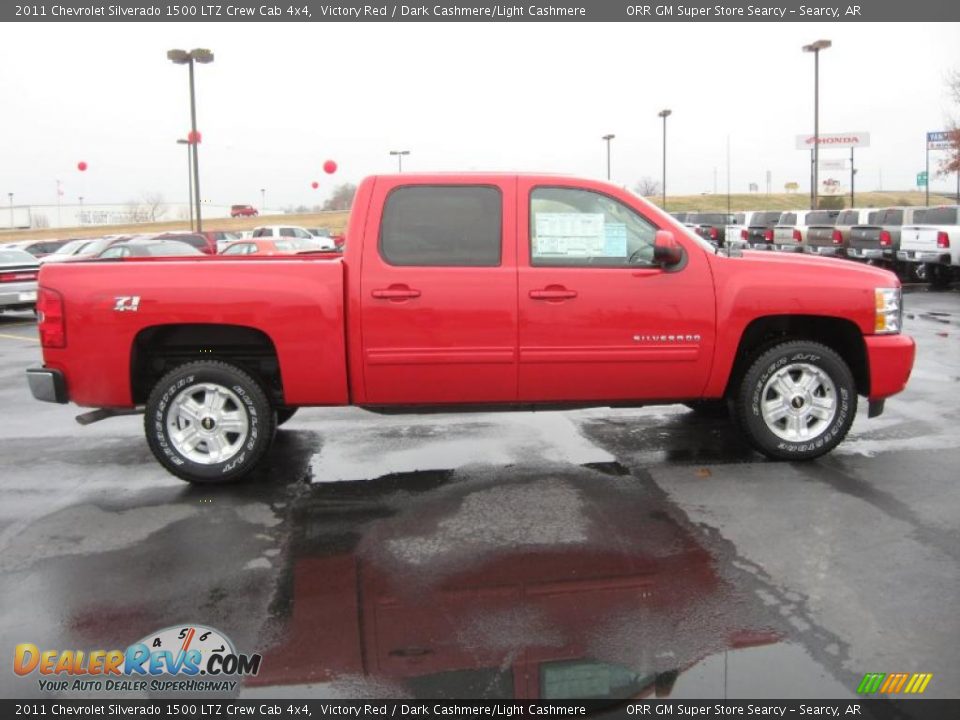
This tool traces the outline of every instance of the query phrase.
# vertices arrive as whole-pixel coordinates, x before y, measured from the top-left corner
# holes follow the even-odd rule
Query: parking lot
[[[162,627],[197,622],[223,630],[241,652],[262,653],[261,672],[238,691],[242,696],[491,697],[852,697],[865,672],[933,672],[926,697],[951,697],[959,686],[957,605],[960,581],[958,390],[960,386],[960,291],[934,292],[915,287],[906,294],[905,331],[919,343],[916,365],[907,391],[889,401],[884,416],[868,421],[864,402],[848,439],[829,456],[808,464],[772,463],[751,450],[726,421],[703,419],[681,406],[568,412],[382,417],[354,409],[304,409],[280,431],[269,461],[248,483],[218,488],[191,487],[167,474],[150,456],[138,417],[118,417],[83,429],[73,421],[77,409],[32,401],[22,371],[40,360],[32,315],[0,315],[0,487],[0,648],[28,641],[47,648],[121,648]],[[4,696],[45,697],[33,679],[1,673]]]

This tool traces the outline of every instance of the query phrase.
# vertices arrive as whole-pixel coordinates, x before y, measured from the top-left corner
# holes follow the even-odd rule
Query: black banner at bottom
[[[246,717],[336,719],[349,718],[451,720],[455,718],[520,718],[529,719],[597,717],[613,720],[645,718],[864,718],[882,720],[937,720],[960,717],[960,700],[902,700],[858,699],[838,701],[808,700],[709,700],[669,701],[658,700],[586,701],[394,700],[293,700],[289,699],[224,701],[196,700],[171,701],[167,700],[0,700],[0,717],[98,717],[231,718]]]

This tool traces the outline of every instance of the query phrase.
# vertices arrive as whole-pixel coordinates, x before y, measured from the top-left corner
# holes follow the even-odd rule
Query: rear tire
[[[168,372],[153,388],[146,405],[144,428],[149,447],[158,461],[173,475],[192,483],[214,484],[236,481],[248,474],[268,450],[275,430],[275,415],[266,394],[259,382],[238,367],[220,361],[200,361],[182,365]]]
[[[824,345],[809,341],[788,341],[777,345],[758,356],[744,376],[734,398],[738,423],[752,445],[770,458],[781,460],[810,460],[828,453],[844,439],[855,417],[857,406],[856,386],[850,369],[838,354]]]

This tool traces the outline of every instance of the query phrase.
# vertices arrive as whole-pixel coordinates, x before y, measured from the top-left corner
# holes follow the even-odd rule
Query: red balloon
[[[311,181],[311,186],[313,189],[317,189],[319,187],[319,183],[317,181],[313,181],[312,183]]]
[[[88,167],[87,163],[84,161],[80,161],[77,165],[77,169],[82,172],[86,171]]]
[[[188,134],[187,139],[189,143],[194,144],[199,144],[202,140],[202,136],[200,132],[191,130]]]
[[[323,165],[323,169],[327,174],[331,174],[335,173],[337,169],[337,165],[335,161],[331,160],[327,160]]]

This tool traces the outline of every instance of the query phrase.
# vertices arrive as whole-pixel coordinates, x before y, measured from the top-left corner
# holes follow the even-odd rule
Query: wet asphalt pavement
[[[725,421],[700,418],[680,406],[629,410],[381,417],[353,409],[304,409],[279,432],[267,464],[251,481],[234,487],[194,488],[166,474],[149,454],[138,417],[115,418],[83,429],[73,421],[76,408],[37,403],[29,396],[22,370],[40,361],[35,326],[28,315],[0,315],[0,660],[0,697],[52,697],[39,689],[36,675],[19,679],[9,670],[15,644],[29,641],[43,648],[118,649],[171,624],[201,623],[223,631],[241,652],[263,653],[261,672],[240,691],[245,697],[629,697],[852,697],[865,672],[933,672],[926,697],[960,696],[960,393],[960,291],[907,294],[905,329],[918,340],[918,361],[907,392],[890,400],[884,416],[868,421],[864,402],[848,439],[832,455],[810,464],[773,463],[752,452]]]

